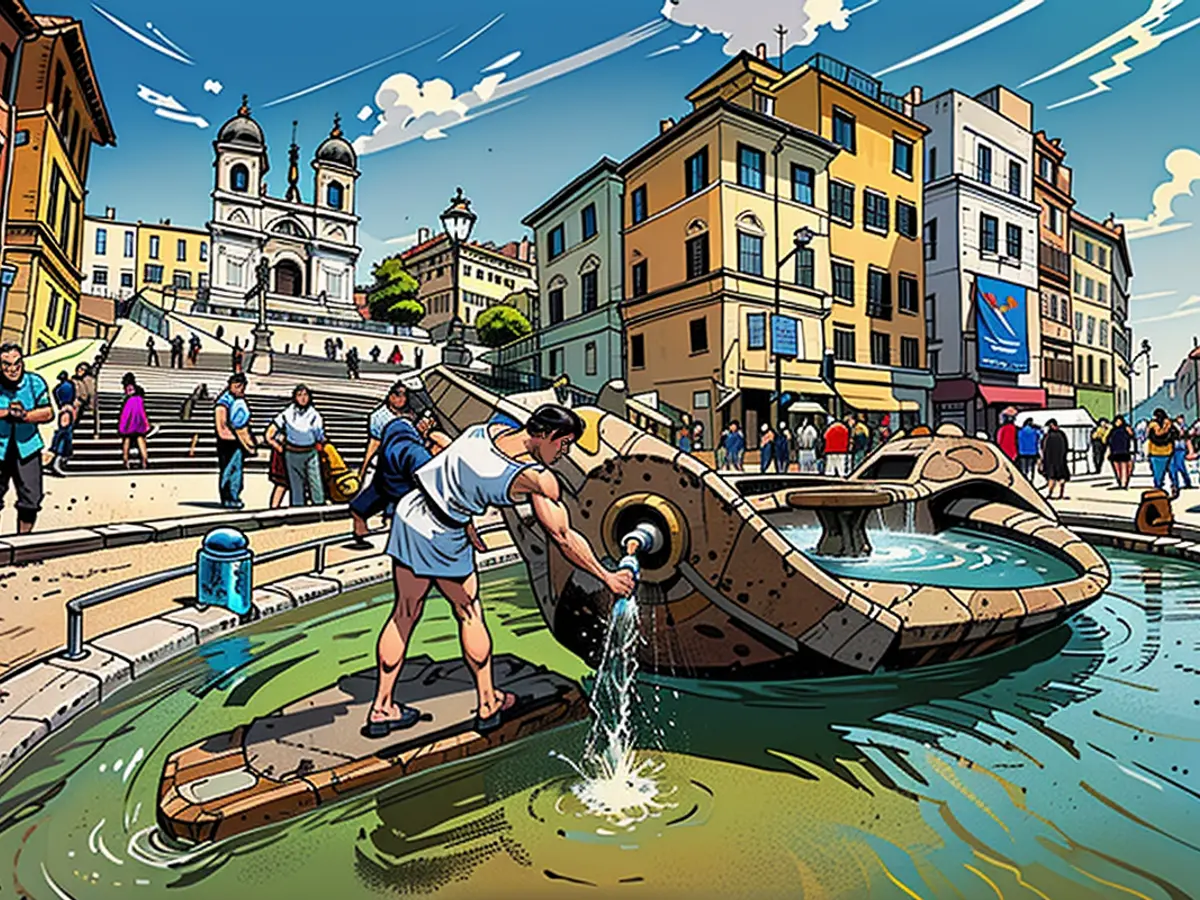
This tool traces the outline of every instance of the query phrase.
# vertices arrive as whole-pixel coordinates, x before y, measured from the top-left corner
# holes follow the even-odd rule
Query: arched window
[[[303,277],[299,266],[293,260],[285,259],[276,264],[274,272],[275,293],[287,296],[301,296],[303,285]]]
[[[331,181],[327,188],[327,205],[331,208],[340,210],[343,206],[344,188],[338,181]]]
[[[249,181],[249,173],[247,167],[242,164],[237,164],[232,168],[230,179],[232,190],[243,193],[248,191]]]

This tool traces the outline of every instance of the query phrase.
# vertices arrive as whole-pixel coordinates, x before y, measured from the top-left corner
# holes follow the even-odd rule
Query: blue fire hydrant
[[[196,588],[197,606],[202,609],[208,606],[223,607],[240,616],[249,612],[251,608],[253,556],[245,533],[233,528],[221,527],[206,533],[197,555],[197,581]]]

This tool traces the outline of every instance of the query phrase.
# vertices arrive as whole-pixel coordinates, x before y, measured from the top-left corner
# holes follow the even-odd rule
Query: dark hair
[[[302,383],[298,383],[293,389],[291,397],[293,402],[295,402],[298,394],[303,390],[309,394],[310,403],[313,398],[312,393],[306,384]]]
[[[92,369],[91,365],[85,362],[79,362],[75,368],[77,372],[81,369],[84,371],[80,377],[86,377],[91,375]]]
[[[57,376],[57,381],[62,382],[67,381],[69,377],[68,373],[64,370],[59,372]]]
[[[136,385],[136,376],[131,372],[126,372],[122,378],[122,386]]]
[[[1051,418],[1046,423],[1048,428],[1057,428],[1058,424],[1057,419]]]
[[[228,386],[232,387],[237,384],[246,385],[248,380],[244,373],[235,373],[228,378]]]
[[[407,385],[402,381],[397,380],[390,388],[388,392],[389,396],[403,393],[407,396],[408,390]]]
[[[577,440],[582,437],[585,427],[583,420],[572,409],[552,404],[543,404],[532,413],[526,423],[525,428],[531,435],[553,439],[569,435]]]
[[[22,353],[20,345],[13,342],[6,342],[1,344],[0,345],[0,355],[14,351]]]
[[[1153,413],[1153,418],[1157,420],[1161,420],[1167,417],[1167,414],[1164,409],[1160,408],[1156,408]]]

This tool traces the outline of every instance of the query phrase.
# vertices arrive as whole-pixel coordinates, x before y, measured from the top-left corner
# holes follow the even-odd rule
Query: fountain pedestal
[[[815,487],[793,491],[787,495],[787,503],[793,508],[814,511],[823,531],[816,549],[817,555],[835,557],[865,557],[870,555],[871,547],[866,532],[866,520],[869,512],[891,505],[894,501],[893,495],[886,491],[871,489]]]

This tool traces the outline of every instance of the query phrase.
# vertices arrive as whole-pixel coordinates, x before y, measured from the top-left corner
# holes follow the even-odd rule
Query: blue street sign
[[[799,325],[798,320],[792,317],[780,315],[772,315],[771,319],[772,343],[772,353],[779,356],[795,358],[799,355]]]

